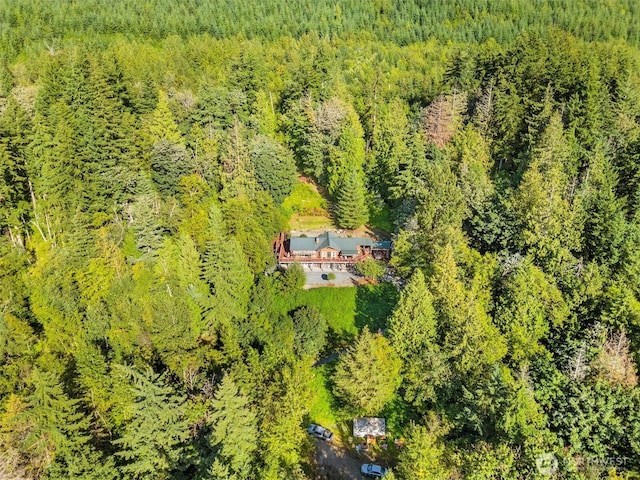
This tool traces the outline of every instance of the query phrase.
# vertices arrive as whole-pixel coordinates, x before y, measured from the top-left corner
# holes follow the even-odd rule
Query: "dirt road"
[[[363,461],[350,457],[346,450],[339,446],[328,443],[321,440],[316,440],[316,459],[319,466],[319,471],[320,475],[316,480],[361,480],[360,469]]]

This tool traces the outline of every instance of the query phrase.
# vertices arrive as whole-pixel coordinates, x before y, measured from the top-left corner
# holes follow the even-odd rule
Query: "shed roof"
[[[375,436],[377,437],[386,435],[386,422],[384,418],[374,417],[363,417],[354,419],[353,424],[353,436],[358,437]]]
[[[374,249],[387,250],[391,250],[392,245],[392,241],[374,241],[372,247]]]

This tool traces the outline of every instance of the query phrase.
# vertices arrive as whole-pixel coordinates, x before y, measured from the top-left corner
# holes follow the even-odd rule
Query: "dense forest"
[[[350,479],[317,464],[316,443],[304,432],[311,421],[332,429],[347,455],[356,455],[349,423],[357,415],[386,417],[389,444],[371,446],[370,459],[391,469],[386,479],[620,479],[640,476],[640,184],[640,6],[633,0],[342,1],[115,2],[48,0],[0,1],[0,479]],[[367,226],[394,238],[389,264],[362,264],[360,274],[378,279],[356,287],[306,289],[303,267],[277,268],[272,241],[303,215],[313,218],[321,210],[335,227],[350,231]]]

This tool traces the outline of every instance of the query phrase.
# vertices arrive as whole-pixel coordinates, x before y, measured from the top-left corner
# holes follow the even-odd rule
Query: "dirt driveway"
[[[319,475],[316,480],[361,480],[360,469],[361,465],[366,462],[350,457],[346,450],[339,446],[316,439],[316,460],[319,467]]]

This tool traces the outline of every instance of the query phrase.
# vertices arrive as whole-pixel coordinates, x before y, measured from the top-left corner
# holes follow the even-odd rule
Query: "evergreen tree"
[[[344,228],[355,229],[363,225],[368,219],[368,209],[366,203],[362,182],[356,172],[351,172],[345,180],[338,193],[338,198],[336,208],[336,216],[338,224]]]
[[[443,345],[446,355],[450,356],[452,363],[461,381],[469,380],[475,375],[483,375],[486,369],[502,358],[507,353],[504,339],[488,314],[479,294],[475,290],[467,290],[459,277],[460,274],[451,245],[447,245],[438,254],[434,263],[434,272],[430,282],[430,289],[433,293],[437,315],[439,335],[443,340]]]
[[[136,247],[144,254],[153,257],[160,248],[162,244],[162,235],[164,230],[161,224],[160,217],[160,200],[151,183],[150,179],[143,174],[138,177],[136,189],[136,196],[134,201],[130,207],[130,216],[132,223],[132,227],[136,237]]]
[[[385,338],[379,334],[372,334],[366,326],[354,342],[339,358],[333,378],[335,395],[346,404],[346,406],[356,414],[365,414],[370,415],[379,413],[382,409],[392,398],[399,383],[399,375],[401,367],[401,362]]]
[[[399,479],[417,479],[434,480],[451,478],[451,468],[448,464],[443,438],[448,431],[448,427],[433,414],[428,419],[428,425],[412,425],[406,446],[401,452],[398,465],[395,472]]]
[[[39,476],[49,469],[52,463],[67,464],[73,470],[73,464],[80,459],[75,457],[88,453],[88,419],[80,412],[78,402],[69,398],[64,392],[62,384],[54,373],[33,369],[28,381],[28,394],[22,398],[16,395],[11,395],[0,424],[0,443],[5,451],[16,449],[27,464],[27,468],[32,475]]]
[[[153,146],[153,150],[151,156],[151,173],[152,179],[159,193],[164,196],[175,195],[178,190],[178,186],[181,178],[190,174],[192,165],[187,152],[183,146],[178,144],[172,144],[165,140],[160,140]]]
[[[327,168],[327,187],[331,195],[336,195],[340,192],[345,180],[355,173],[357,176],[362,170],[365,158],[365,145],[362,127],[355,112],[350,112],[346,117],[338,142],[338,146],[331,151],[330,162]]]
[[[210,411],[207,422],[211,427],[209,441],[215,453],[217,465],[214,465],[216,471],[224,466],[228,475],[235,475],[239,478],[250,478],[252,469],[253,459],[257,449],[258,436],[256,412],[249,403],[248,399],[241,393],[229,375],[224,376],[214,397],[209,403]]]
[[[147,121],[145,130],[146,138],[149,147],[152,147],[155,143],[163,140],[174,144],[178,144],[182,142],[182,137],[169,106],[169,102],[166,94],[162,92],[159,95],[158,102],[156,107]]]
[[[167,384],[163,375],[158,376],[149,369],[144,373],[140,373],[129,367],[117,366],[123,378],[129,381],[134,398],[134,402],[128,406],[127,421],[121,436],[112,442],[118,449],[116,455],[119,460],[119,468],[122,474],[128,478],[139,479],[152,477],[160,479],[172,478],[186,467],[190,453],[187,443],[190,435],[189,425],[187,421],[185,399],[180,396]]]
[[[246,310],[249,299],[249,292],[252,282],[252,276],[250,272],[240,246],[235,238],[226,234],[222,216],[217,206],[211,206],[209,214],[210,239],[207,243],[202,262],[202,278],[209,286],[211,295],[207,306],[209,310],[208,315],[210,325],[225,319],[242,319]]]
[[[236,119],[232,128],[228,129],[225,140],[222,146],[220,159],[221,165],[221,170],[222,190],[221,195],[223,199],[227,200],[231,198],[244,196],[252,198],[257,188],[257,184],[250,158],[250,153],[246,138],[247,134],[246,128]]]
[[[409,136],[409,125],[406,108],[402,101],[396,98],[382,107],[379,119],[376,123],[372,138],[372,155],[375,160],[375,165],[373,169],[373,180],[383,199],[390,199],[391,195],[390,188],[393,186],[401,165],[410,154],[408,146]]]
[[[257,136],[252,140],[251,151],[251,162],[255,172],[255,176],[258,183],[262,188],[270,193],[273,198],[275,204],[280,205],[291,192],[295,184],[296,178],[296,167],[291,152],[287,150],[279,144],[264,136]]]
[[[608,157],[600,151],[595,151],[588,172],[589,177],[585,183],[585,202],[584,249],[586,258],[595,260],[606,265],[615,265],[618,261],[622,252],[622,245],[627,229],[627,224],[625,218],[625,199],[617,198],[615,190],[618,180]]]
[[[318,356],[325,344],[326,336],[328,325],[323,315],[316,308],[303,306],[295,310],[292,315],[294,332],[295,336],[294,341],[294,348],[300,357],[305,357],[314,358]]]
[[[568,173],[571,169],[572,158],[569,145],[564,135],[560,115],[554,114],[551,119],[539,143],[533,153],[533,157],[514,196],[514,207],[521,230],[519,241],[519,246],[532,254],[539,263],[550,271],[556,271],[565,262],[572,261],[572,252],[579,248],[578,225],[575,211],[576,207],[571,204],[569,197],[569,180]]]
[[[424,408],[425,404],[436,400],[436,389],[446,381],[449,373],[443,354],[437,342],[438,334],[436,320],[436,314],[433,304],[433,298],[428,288],[422,270],[416,270],[401,293],[399,301],[389,322],[391,344],[403,362],[402,375],[405,399],[413,403],[420,409]]]

